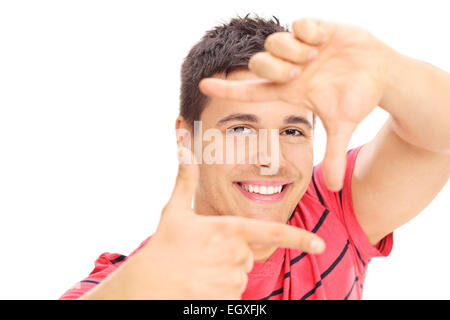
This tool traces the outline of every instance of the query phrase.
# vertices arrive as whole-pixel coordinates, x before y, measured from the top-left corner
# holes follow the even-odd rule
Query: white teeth
[[[253,185],[250,185],[240,184],[243,189],[249,192],[262,194],[265,195],[269,195],[277,193],[281,193],[283,185],[275,186]]]

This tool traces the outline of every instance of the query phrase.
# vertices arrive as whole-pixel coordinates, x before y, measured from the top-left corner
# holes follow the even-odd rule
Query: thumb
[[[198,169],[198,165],[194,163],[194,157],[193,152],[180,144],[178,147],[178,157],[179,163],[178,174],[176,180],[175,186],[168,204],[169,206],[173,205],[182,206],[186,208],[191,208],[191,203],[194,196],[197,187],[199,174]]]
[[[323,178],[328,189],[335,192],[339,191],[342,187],[346,168],[346,150],[351,137],[356,127],[356,124],[352,122],[337,122],[325,127],[327,134],[326,152],[322,164],[322,170]]]

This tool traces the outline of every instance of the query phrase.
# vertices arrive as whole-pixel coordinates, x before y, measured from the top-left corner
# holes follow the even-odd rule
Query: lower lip
[[[274,203],[280,201],[284,196],[286,192],[290,185],[291,184],[288,184],[284,185],[282,191],[279,193],[272,194],[270,195],[266,195],[255,193],[249,192],[243,189],[238,183],[234,182],[233,184],[242,192],[244,196],[253,201],[260,203]]]

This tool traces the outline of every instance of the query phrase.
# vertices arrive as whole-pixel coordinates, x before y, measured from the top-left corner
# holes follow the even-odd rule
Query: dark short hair
[[[208,31],[198,43],[194,45],[184,60],[181,71],[180,115],[184,117],[191,126],[195,120],[199,120],[200,116],[206,105],[209,98],[202,94],[197,86],[202,78],[214,76],[214,74],[223,73],[227,75],[231,72],[240,69],[248,68],[248,63],[251,57],[258,52],[264,51],[264,43],[266,38],[271,34],[277,32],[289,32],[288,27],[281,26],[277,18],[267,19],[262,18],[256,15],[253,19],[248,14],[244,17],[237,17]]]

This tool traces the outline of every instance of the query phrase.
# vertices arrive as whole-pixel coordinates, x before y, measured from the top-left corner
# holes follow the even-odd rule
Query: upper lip
[[[261,180],[245,180],[243,181],[236,181],[237,183],[242,184],[249,185],[268,186],[276,186],[288,184],[291,182],[285,181],[279,181]]]

